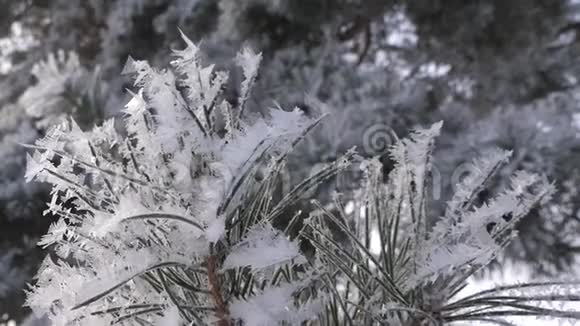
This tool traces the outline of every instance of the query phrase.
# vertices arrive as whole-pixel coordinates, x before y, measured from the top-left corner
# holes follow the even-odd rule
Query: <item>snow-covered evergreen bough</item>
[[[483,321],[510,326],[503,318],[514,316],[546,316],[580,320],[578,312],[548,308],[546,304],[577,300],[575,282],[535,283],[501,287],[456,299],[469,276],[488,263],[513,236],[513,227],[520,218],[552,193],[552,186],[540,177],[522,172],[515,175],[510,188],[482,207],[473,207],[478,193],[510,153],[500,151],[476,163],[476,172],[461,182],[443,217],[431,217],[426,203],[433,142],[442,124],[414,132],[409,139],[399,141],[390,152],[397,165],[384,184],[378,160],[363,160],[351,150],[281,195],[276,194],[286,159],[296,145],[322,118],[305,117],[300,110],[271,109],[265,117],[256,117],[245,110],[262,56],[244,48],[235,59],[245,75],[235,102],[226,100],[223,93],[229,75],[201,65],[198,48],[184,36],[187,47],[176,54],[170,70],[157,70],[140,60],[132,63],[137,92],[126,106],[125,132],[116,132],[113,120],[84,133],[72,120],[57,126],[33,146],[34,154],[28,157],[27,179],[52,183],[52,199],[46,212],[61,217],[39,244],[55,250],[44,262],[26,303],[39,315],[47,315],[55,325],[303,325],[434,325],[464,321]],[[362,189],[347,204],[356,208],[347,210],[339,193],[332,204],[313,202],[316,209],[304,221],[302,212],[287,212],[313,188],[356,162],[365,176]],[[300,251],[298,237],[313,244],[315,252],[307,257]],[[299,235],[289,232],[295,225],[305,225]],[[374,236],[380,242],[379,250],[370,247]]]

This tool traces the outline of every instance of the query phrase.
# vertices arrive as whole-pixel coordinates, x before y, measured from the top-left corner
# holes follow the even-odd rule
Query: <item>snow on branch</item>
[[[499,324],[509,324],[504,317],[523,316],[542,317],[574,321],[580,319],[580,312],[562,310],[556,303],[574,302],[578,296],[577,282],[562,282],[568,292],[564,293],[548,283],[515,285],[504,290],[497,288],[463,299],[459,294],[469,278],[486,265],[517,235],[515,227],[528,212],[550,198],[555,188],[544,177],[520,171],[513,175],[509,187],[481,206],[474,200],[512,153],[498,150],[474,162],[469,176],[460,181],[444,216],[433,215],[427,197],[434,137],[438,134],[441,124],[435,124],[429,128],[417,130],[406,139],[398,140],[389,153],[395,162],[385,185],[381,164],[377,158],[365,160],[360,165],[364,179],[363,187],[352,197],[337,195],[333,206],[319,204],[301,233],[317,250],[315,266],[333,277],[324,278],[324,287],[332,300],[326,302],[328,311],[339,310],[344,325],[439,325],[484,320]],[[342,198],[349,198],[346,206]]]
[[[175,52],[169,69],[156,69],[144,61],[130,61],[136,88],[124,111],[124,131],[117,130],[112,119],[86,132],[71,118],[52,127],[44,138],[27,147],[34,151],[28,157],[26,179],[52,184],[51,200],[45,213],[60,217],[38,244],[55,248],[40,268],[35,285],[30,288],[27,303],[37,315],[46,315],[56,325],[344,325],[436,325],[487,320],[503,325],[505,316],[542,316],[578,320],[580,313],[545,307],[556,302],[574,302],[579,298],[574,282],[558,284],[562,289],[550,289],[551,283],[527,284],[489,290],[463,297],[458,294],[472,275],[490,262],[517,235],[516,224],[531,210],[547,200],[555,189],[544,177],[521,171],[515,173],[508,187],[483,204],[475,200],[512,153],[498,150],[472,164],[472,173],[458,184],[444,214],[434,214],[427,196],[433,171],[432,152],[443,123],[413,131],[407,139],[397,139],[389,154],[396,164],[385,179],[379,158],[364,159],[351,150],[315,171],[285,192],[280,188],[288,156],[305,135],[319,124],[321,118],[311,119],[298,110],[272,109],[260,118],[250,116],[249,99],[262,56],[244,48],[235,59],[244,72],[237,102],[231,104],[223,94],[229,75],[202,61],[199,48],[182,33],[186,48]],[[362,186],[347,197],[335,192],[327,202],[314,199],[313,189],[349,167],[354,160],[360,161]],[[297,209],[305,198],[310,213]],[[296,225],[303,226],[299,233],[288,231]],[[310,253],[302,252],[302,245],[314,248]]]
[[[245,320],[247,325],[253,325],[253,319],[246,313],[238,313],[244,304],[273,300],[271,304],[293,302],[297,283],[304,287],[307,277],[295,267],[306,262],[296,243],[270,225],[275,215],[289,206],[272,200],[272,194],[288,153],[318,121],[307,118],[299,111],[272,110],[268,118],[249,120],[243,112],[262,56],[246,48],[235,59],[243,68],[246,79],[241,85],[243,100],[234,105],[221,96],[229,75],[201,63],[198,47],[182,34],[187,47],[176,52],[171,70],[158,70],[144,61],[132,61],[136,90],[124,111],[125,136],[116,130],[113,120],[84,132],[72,118],[55,126],[34,145],[27,145],[35,151],[28,158],[27,179],[53,184],[52,197],[47,211],[60,217],[39,244],[55,247],[55,254],[46,259],[38,274],[38,282],[30,291],[27,302],[38,315],[46,314],[55,325],[76,324],[134,324],[149,323],[211,325],[232,325],[233,319]],[[284,310],[286,306],[270,308],[269,322],[307,320],[317,313],[296,304],[293,312]],[[307,186],[293,191],[293,198],[305,193],[320,182],[305,182]],[[270,280],[268,287],[257,281],[257,274]],[[264,178],[254,178],[259,166]]]

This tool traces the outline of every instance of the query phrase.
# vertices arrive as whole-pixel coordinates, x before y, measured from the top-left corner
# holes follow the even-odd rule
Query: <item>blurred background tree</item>
[[[158,65],[179,42],[179,28],[202,46],[214,62],[229,65],[232,56],[244,43],[265,54],[251,108],[257,112],[268,106],[301,107],[308,115],[327,110],[333,114],[306,140],[291,162],[291,171],[298,175],[310,174],[311,169],[356,145],[362,155],[382,155],[393,138],[392,131],[402,138],[410,127],[445,120],[438,153],[444,198],[458,177],[458,167],[494,146],[513,150],[516,160],[501,173],[504,177],[519,168],[547,173],[560,189],[553,203],[532,213],[521,225],[521,236],[501,259],[529,265],[534,272],[544,274],[569,273],[580,247],[575,239],[580,231],[579,157],[580,91],[578,80],[580,76],[580,3],[575,0],[498,0],[476,1],[454,0],[176,0],[86,0],[0,0],[0,203],[0,316],[5,312],[19,321],[27,312],[21,308],[24,284],[30,282],[44,253],[34,245],[50,223],[50,217],[41,217],[47,192],[41,185],[24,184],[25,150],[18,143],[31,143],[69,113],[86,129],[106,118],[119,116],[125,100],[130,53]],[[500,188],[506,181],[501,178],[493,183]],[[237,84],[240,78],[233,74],[231,82]],[[382,157],[388,171],[390,159]]]

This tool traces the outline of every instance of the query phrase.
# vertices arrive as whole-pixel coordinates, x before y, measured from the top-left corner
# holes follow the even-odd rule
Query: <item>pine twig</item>
[[[227,306],[225,302],[221,293],[221,289],[216,267],[216,255],[209,255],[206,259],[207,270],[208,276],[208,281],[210,293],[213,301],[216,307],[216,315],[219,319],[217,326],[231,326],[227,316],[229,314]]]

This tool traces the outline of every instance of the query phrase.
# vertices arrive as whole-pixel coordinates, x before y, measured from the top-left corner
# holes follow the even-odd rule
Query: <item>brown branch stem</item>
[[[227,306],[225,302],[221,293],[221,289],[220,285],[219,276],[217,272],[216,263],[216,257],[213,255],[209,255],[206,259],[207,271],[209,287],[210,294],[212,298],[215,305],[216,311],[216,315],[219,319],[217,323],[218,326],[230,326],[228,315],[229,314]]]

